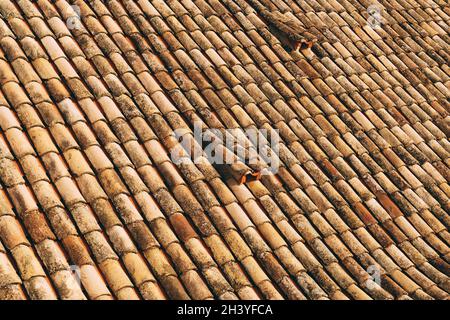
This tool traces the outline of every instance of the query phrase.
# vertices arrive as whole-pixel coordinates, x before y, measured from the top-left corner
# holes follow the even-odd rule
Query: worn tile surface
[[[0,299],[448,299],[450,295],[450,185],[450,100],[450,5],[446,0],[382,0],[374,7],[374,1],[359,0],[0,0]],[[245,129],[280,130],[279,171],[274,175],[258,175],[265,163],[249,164],[242,159],[229,166],[217,166],[206,158],[199,162],[173,162],[170,155],[181,148],[173,131],[184,132],[183,140],[193,141],[193,126],[200,121],[204,129],[232,129],[237,136]]]

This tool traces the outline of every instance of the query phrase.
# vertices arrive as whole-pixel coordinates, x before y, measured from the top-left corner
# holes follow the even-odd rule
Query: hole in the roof
[[[254,181],[262,179],[261,178],[261,172],[259,171],[255,171],[257,172],[248,172],[243,175],[240,181],[240,184],[245,184],[245,183]]]

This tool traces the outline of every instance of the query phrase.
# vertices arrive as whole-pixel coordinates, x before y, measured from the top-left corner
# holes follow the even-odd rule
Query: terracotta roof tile
[[[368,24],[368,3],[361,1],[181,1],[74,1],[75,8],[66,1],[6,1],[0,2],[0,269],[7,271],[0,279],[0,299],[167,299],[253,299],[264,298],[283,299],[448,299],[449,195],[448,93],[447,14],[442,4],[396,2],[382,9],[384,21],[379,29]],[[232,165],[219,166],[202,154],[202,161],[174,162],[171,155],[178,150],[185,156],[175,132],[183,132],[183,142],[195,142],[195,149],[202,151],[191,131],[198,120],[204,129],[264,129],[280,135],[279,170],[275,175],[259,175],[267,165],[248,146],[238,145],[246,156]],[[383,280],[376,284],[369,271],[379,267]],[[69,267],[80,267],[81,285],[76,282]],[[220,141],[220,153],[233,153]],[[245,163],[257,158],[258,164]]]

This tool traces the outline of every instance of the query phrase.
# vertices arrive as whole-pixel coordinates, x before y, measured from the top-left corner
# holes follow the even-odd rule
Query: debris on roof
[[[255,10],[263,19],[268,25],[269,29],[280,41],[288,50],[302,50],[311,48],[317,40],[317,37],[309,31],[297,21],[291,19],[276,9],[272,11],[263,5],[257,0],[247,0]]]

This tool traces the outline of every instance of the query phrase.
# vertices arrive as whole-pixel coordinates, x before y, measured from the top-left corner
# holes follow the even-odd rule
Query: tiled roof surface
[[[371,26],[373,0],[56,0],[0,0],[0,299],[190,299],[406,299],[449,299],[450,290],[450,186],[449,100],[450,96],[450,6],[446,0],[380,0],[376,8],[383,8],[381,27]],[[173,130],[185,130],[185,139],[192,138],[193,123],[202,121],[204,128],[235,129],[239,128],[278,129],[281,137],[279,173],[241,182],[239,168],[220,169],[206,160],[201,163],[173,163],[168,154],[179,144]],[[296,41],[307,44],[294,51]]]

